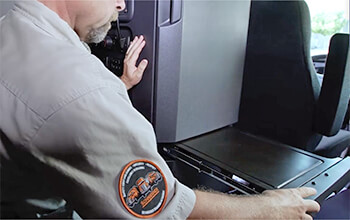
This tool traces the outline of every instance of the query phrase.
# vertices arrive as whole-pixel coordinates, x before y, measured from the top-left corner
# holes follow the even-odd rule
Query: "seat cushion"
[[[348,147],[350,147],[350,131],[342,130],[340,130],[335,136],[329,137],[323,136],[321,140],[317,146],[314,152],[316,154],[326,157],[331,158],[340,156],[341,153]]]

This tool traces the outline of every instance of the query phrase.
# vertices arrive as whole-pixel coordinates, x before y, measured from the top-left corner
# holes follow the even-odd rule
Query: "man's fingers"
[[[148,61],[145,59],[143,59],[140,63],[135,72],[137,75],[142,75],[148,64]]]
[[[130,44],[127,50],[126,55],[128,55],[131,49],[133,44],[137,41],[138,37],[136,36],[135,35],[134,39]]]
[[[305,198],[316,194],[317,192],[314,188],[308,187],[301,187],[294,190],[297,190],[302,197]]]
[[[302,219],[305,220],[313,220],[312,216],[311,216],[307,214],[305,214]]]
[[[137,48],[131,53],[129,55],[129,59],[131,62],[132,63],[135,65],[137,60],[138,59],[140,54],[146,43],[145,41],[142,41],[141,44],[139,44]]]
[[[138,42],[134,42],[136,43],[132,45],[132,47],[129,52],[129,56],[133,56],[136,52],[142,43],[145,42],[143,39],[142,35],[137,41]]]
[[[144,39],[145,38],[141,35],[137,40],[135,36],[135,39],[128,49],[126,55],[128,56],[126,57],[131,57],[135,51],[143,41]]]
[[[316,201],[310,200],[305,200],[304,203],[307,209],[307,212],[319,212],[320,210],[320,206]]]

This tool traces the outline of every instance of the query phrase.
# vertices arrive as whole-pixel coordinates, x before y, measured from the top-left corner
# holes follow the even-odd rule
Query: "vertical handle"
[[[175,23],[181,19],[182,5],[182,0],[171,0],[171,16],[170,23]]]

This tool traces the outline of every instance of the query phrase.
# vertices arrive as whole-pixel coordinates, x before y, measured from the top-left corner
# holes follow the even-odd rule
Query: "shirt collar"
[[[82,42],[76,32],[69,26],[67,22],[60,18],[57,13],[56,13],[37,0],[22,0],[20,1],[16,1],[14,10],[17,11],[28,18],[36,25],[43,30],[52,36],[58,39],[67,41],[80,48],[84,50],[88,50],[90,52],[87,46],[86,48],[86,43]]]

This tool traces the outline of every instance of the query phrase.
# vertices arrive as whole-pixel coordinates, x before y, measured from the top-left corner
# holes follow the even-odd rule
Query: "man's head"
[[[124,10],[125,6],[124,0],[55,0],[57,1],[49,0],[39,0],[48,7],[53,10],[74,29],[77,34],[79,35],[80,39],[88,43],[97,43],[103,40],[111,26],[111,22],[116,20],[118,17],[118,12]]]

